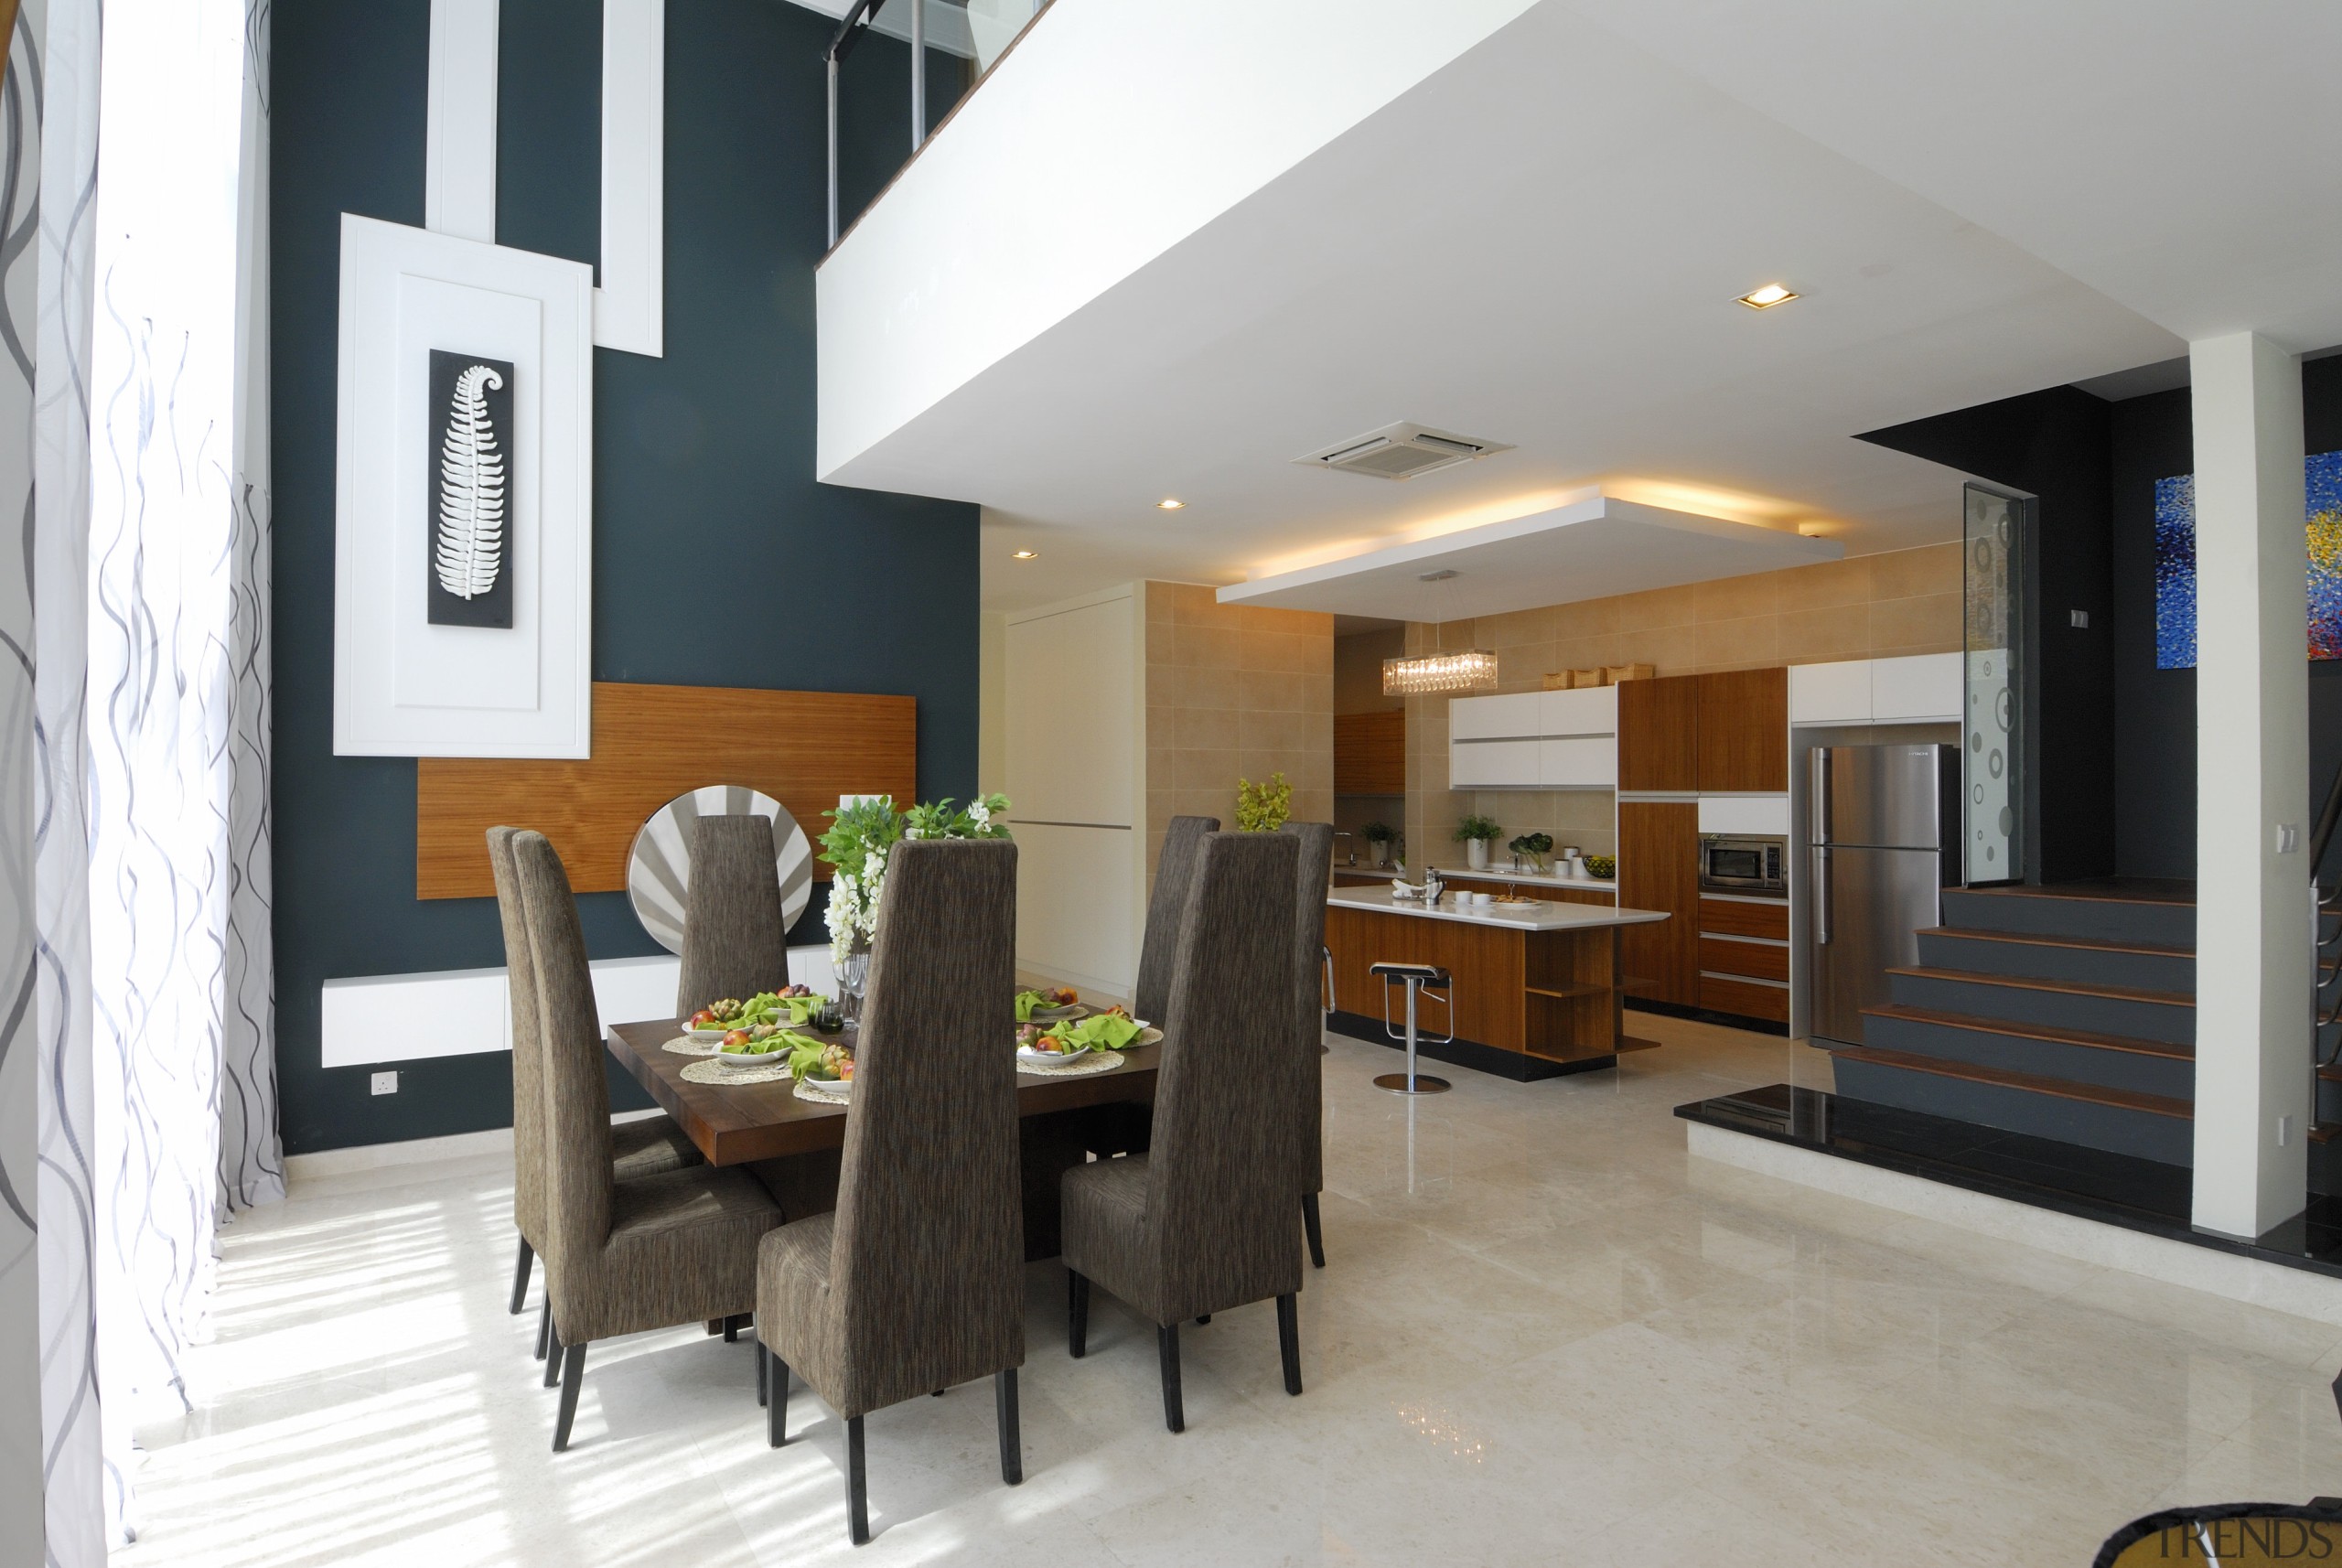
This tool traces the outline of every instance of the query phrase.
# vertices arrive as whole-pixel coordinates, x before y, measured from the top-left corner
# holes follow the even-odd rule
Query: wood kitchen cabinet
[[[1337,794],[1397,795],[1405,793],[1406,715],[1403,710],[1336,715],[1334,722],[1334,789]]]
[[[1701,787],[1697,740],[1702,676],[1679,676],[1623,681],[1617,684],[1617,788],[1624,791],[1693,791]]]
[[[1695,802],[1621,801],[1618,805],[1617,884],[1620,908],[1665,911],[1671,918],[1663,922],[1627,927],[1622,929],[1624,988],[1629,996],[1687,1006],[1700,1005],[1698,849],[1698,808]],[[1629,682],[1621,686],[1621,733],[1625,732],[1625,692],[1628,686],[1663,682]]]
[[[1788,789],[1788,671],[1778,667],[1697,675],[1696,789],[1703,792],[1785,792]]]

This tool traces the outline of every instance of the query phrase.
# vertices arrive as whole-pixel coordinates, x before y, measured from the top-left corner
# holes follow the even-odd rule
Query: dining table
[[[667,1051],[664,1045],[686,1032],[686,1021],[669,1019],[613,1024],[605,1030],[607,1050],[684,1132],[711,1166],[737,1165],[843,1146],[849,1105],[799,1099],[792,1080],[734,1084],[690,1082],[682,1076],[684,1068],[705,1058]],[[1163,1045],[1159,1042],[1123,1051],[1121,1068],[1082,1076],[1016,1075],[1019,1118],[1027,1120],[1107,1104],[1153,1102]],[[1013,1024],[1003,1023],[1003,1054],[1014,1051]]]

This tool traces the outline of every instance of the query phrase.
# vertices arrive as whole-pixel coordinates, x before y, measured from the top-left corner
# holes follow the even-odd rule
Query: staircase
[[[1918,933],[1919,964],[1890,972],[1891,1002],[1865,1012],[1864,1045],[1834,1049],[1837,1092],[1842,1096],[2179,1165],[2192,1162],[2196,912],[2189,886],[2125,882],[2038,888],[1945,889],[1942,926]]]

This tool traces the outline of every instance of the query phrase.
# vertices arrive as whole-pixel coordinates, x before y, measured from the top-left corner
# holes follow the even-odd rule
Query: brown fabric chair
[[[518,1260],[509,1311],[516,1316],[522,1310],[534,1255],[543,1245],[547,1226],[543,1177],[543,1076],[536,973],[513,873],[510,841],[518,829],[500,825],[488,831],[487,838],[507,959],[512,1044],[515,1225],[520,1233]],[[612,1125],[613,1176],[622,1181],[702,1163],[702,1156],[678,1124],[664,1113]],[[536,1356],[546,1359],[550,1296],[541,1317]]]
[[[1308,1248],[1315,1267],[1326,1266],[1318,1197],[1323,1187],[1322,1065],[1325,1028],[1323,999],[1325,935],[1334,832],[1331,824],[1287,822],[1278,831],[1302,843],[1297,870],[1294,948],[1295,1067],[1300,1077],[1295,1101],[1296,1148],[1300,1156],[1298,1185]]]
[[[1022,1481],[1015,1373],[1025,1359],[1016,1075],[1008,1024],[1015,984],[1015,844],[1003,841],[936,840],[902,842],[891,852],[873,950],[836,1211],[792,1223],[763,1239],[757,1257],[757,1337],[777,1364],[765,1369],[769,1443],[785,1443],[789,1371],[793,1368],[847,1423],[849,1530],[857,1545],[869,1540],[862,1421],[867,1412],[992,1373],[995,1380],[1003,1479]]]
[[[1133,1000],[1133,1015],[1163,1027],[1184,910],[1199,845],[1204,835],[1219,831],[1219,819],[1177,815],[1170,819],[1157,863],[1155,884],[1150,897]],[[1147,1104],[1112,1103],[1078,1112],[1081,1142],[1100,1158],[1144,1151],[1149,1147],[1153,1109]]]
[[[566,1448],[583,1378],[586,1347],[591,1340],[687,1323],[736,1317],[754,1310],[757,1242],[781,1221],[781,1213],[754,1180],[739,1171],[689,1167],[619,1183],[613,1176],[605,1052],[575,899],[559,858],[543,834],[524,831],[511,837],[510,851],[537,980],[543,1057],[547,1288],[551,1302],[552,1347],[563,1352],[561,1396],[552,1447]]]
[[[778,874],[772,820],[760,815],[704,815],[692,823],[690,868],[676,1012],[682,1018],[720,998],[745,998],[788,984],[787,934]]]
[[[1291,989],[1299,838],[1264,832],[1204,836],[1185,911],[1168,1002],[1155,1105],[1153,1146],[1146,1154],[1090,1164],[1066,1174],[1061,1186],[1064,1256],[1069,1273],[1069,1349],[1077,1359],[1085,1353],[1089,1286],[1099,1283],[1157,1326],[1166,1426],[1184,1430],[1176,1325],[1266,1297],[1275,1297],[1286,1390],[1301,1392],[1296,1311],[1303,1268],[1293,1219],[1299,1139],[1287,1087],[1294,1082],[1293,1009],[1259,1006],[1259,997],[1286,995]]]

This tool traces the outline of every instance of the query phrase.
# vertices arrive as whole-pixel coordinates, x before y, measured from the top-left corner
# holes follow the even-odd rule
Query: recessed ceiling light
[[[1753,309],[1762,310],[1800,297],[1798,294],[1779,284],[1768,284],[1738,297],[1738,302]]]
[[[1797,524],[1797,531],[1799,535],[1807,537],[1821,537],[1828,532],[1827,524],[1821,522],[1810,521]]]
[[[1030,560],[1037,557],[1037,552],[1030,550],[1020,550],[1013,553],[1012,558],[1017,560]]]
[[[1156,503],[1159,510],[1175,510],[1183,509],[1186,503],[1175,498],[1166,498]]]

